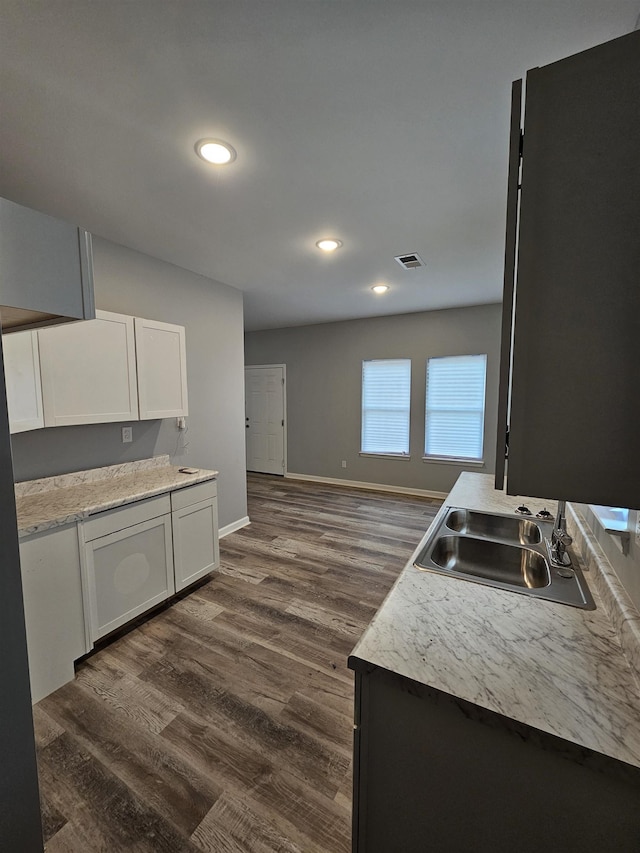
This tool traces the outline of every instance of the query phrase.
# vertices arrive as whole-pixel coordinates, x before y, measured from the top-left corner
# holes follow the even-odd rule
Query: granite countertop
[[[592,612],[413,568],[413,560],[427,538],[427,533],[352,653],[351,665],[373,664],[522,723],[640,768],[640,691],[634,670],[624,653],[614,619],[599,594],[593,566],[584,574],[597,606]],[[498,512],[512,512],[523,499],[494,491],[491,475],[464,473],[460,477],[433,524],[437,524],[449,505]],[[526,498],[526,502],[534,514],[544,505],[554,514],[556,502]]]
[[[16,502],[19,536],[23,537],[65,524],[76,522],[96,513],[136,501],[216,478],[218,471],[200,469],[194,474],[181,473],[178,467],[170,465],[168,456],[159,456],[152,459],[117,465],[16,484]]]

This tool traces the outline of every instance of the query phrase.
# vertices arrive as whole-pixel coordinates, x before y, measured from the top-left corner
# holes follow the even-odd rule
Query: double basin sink
[[[595,605],[574,556],[571,568],[553,566],[550,554],[550,542],[553,529],[553,522],[451,507],[430,536],[414,562],[416,569],[431,571],[491,586],[586,609],[595,609]]]

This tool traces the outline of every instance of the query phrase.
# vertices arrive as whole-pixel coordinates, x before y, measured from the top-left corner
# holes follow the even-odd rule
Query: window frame
[[[445,464],[452,464],[481,467],[485,465],[485,427],[486,409],[488,353],[463,353],[463,354],[431,356],[426,359],[425,366],[425,390],[424,423],[423,461],[432,463]],[[431,454],[427,453],[428,421],[430,409],[428,404],[429,396],[429,362],[444,359],[455,359],[457,358],[482,358],[484,362],[483,385],[481,419],[481,447],[480,456],[475,457],[455,455]],[[478,412],[477,407],[458,410],[463,413]]]
[[[406,460],[410,459],[412,388],[412,358],[375,358],[362,360],[361,375],[360,426],[360,444],[359,457],[388,458]],[[364,449],[365,440],[365,419],[366,413],[372,411],[373,407],[365,408],[365,365],[377,362],[381,363],[388,362],[405,362],[408,366],[408,391],[406,408],[397,408],[377,409],[381,411],[406,411],[407,451],[379,450]]]

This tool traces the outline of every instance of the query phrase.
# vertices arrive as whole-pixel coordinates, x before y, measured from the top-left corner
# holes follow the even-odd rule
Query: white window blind
[[[426,401],[425,456],[430,457],[477,460],[481,460],[483,456],[483,440],[486,370],[486,355],[429,358],[427,362]]]
[[[363,361],[362,384],[362,419],[361,452],[370,453],[408,455],[409,449],[411,363],[410,359],[393,359]]]

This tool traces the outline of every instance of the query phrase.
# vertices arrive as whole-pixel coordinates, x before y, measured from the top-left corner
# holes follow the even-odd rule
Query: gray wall
[[[485,466],[468,469],[490,473],[494,469],[501,311],[501,305],[489,305],[247,333],[245,337],[245,364],[285,363],[287,371],[288,472],[444,492],[449,491],[464,466],[423,461],[426,358],[430,356],[486,353],[488,357],[485,427]],[[362,360],[373,358],[412,358],[412,397],[410,459],[359,457]],[[347,469],[341,468],[341,460],[347,460]]]
[[[176,430],[175,419],[133,422],[133,443],[121,444],[121,424],[112,424],[50,428],[14,435],[12,439],[15,477],[17,481],[117,463],[168,453],[176,464],[219,470],[219,516],[221,527],[247,516],[246,495],[244,425],[243,315],[242,293],[235,289],[148,256],[98,238],[94,238],[94,273],[96,306],[101,309],[184,325],[186,329],[189,414],[186,434]]]

